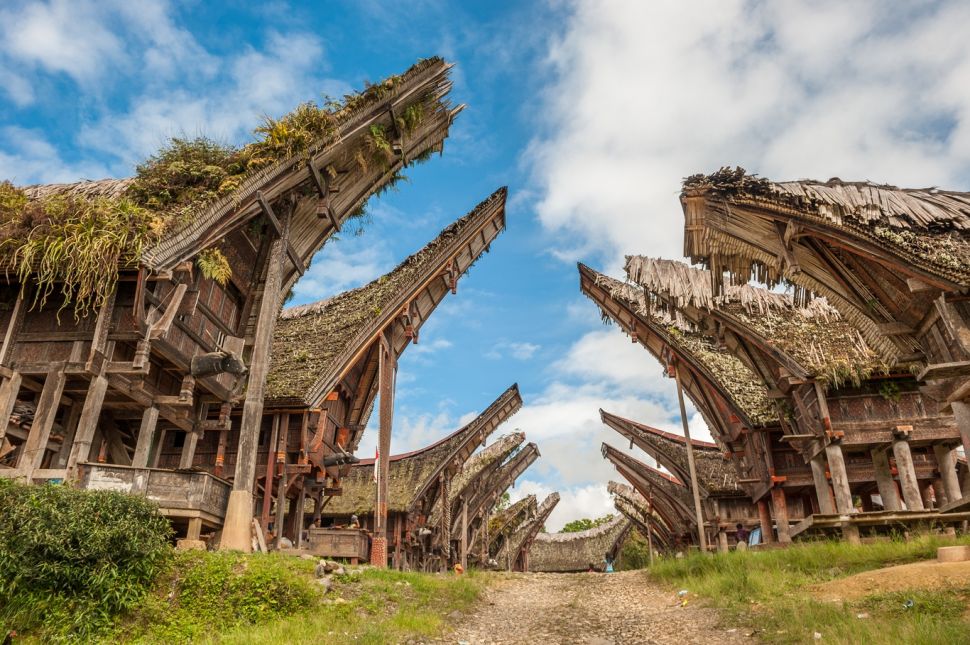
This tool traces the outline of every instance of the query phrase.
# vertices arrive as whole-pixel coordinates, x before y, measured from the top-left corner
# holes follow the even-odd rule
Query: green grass
[[[727,620],[746,625],[766,642],[815,642],[814,633],[820,633],[824,642],[849,643],[970,643],[970,624],[967,620],[970,580],[956,587],[931,591],[910,590],[885,594],[873,594],[854,602],[836,603],[814,600],[810,591],[811,586],[872,569],[934,558],[937,547],[955,542],[928,536],[906,542],[896,540],[855,546],[835,541],[809,543],[782,550],[735,552],[710,556],[695,554],[685,558],[659,560],[648,572],[653,578],[678,589],[685,589],[721,609]],[[970,538],[961,538],[958,543],[969,544]],[[907,600],[913,600],[911,609],[904,606]]]
[[[439,575],[368,569],[355,581],[351,576],[342,576],[323,604],[306,612],[258,625],[239,628],[201,641],[211,643],[255,644],[269,642],[304,643],[325,642],[329,644],[354,643],[380,644],[400,642],[412,638],[428,638],[441,635],[450,627],[449,613],[467,611],[478,598],[484,583],[483,577],[471,572],[459,577],[449,574]],[[334,602],[339,597],[347,602]]]

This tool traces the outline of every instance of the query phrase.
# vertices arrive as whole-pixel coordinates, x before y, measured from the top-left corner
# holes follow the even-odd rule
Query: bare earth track
[[[689,603],[682,608],[675,594],[652,583],[643,572],[631,571],[612,574],[509,574],[494,582],[486,592],[484,601],[478,610],[462,621],[444,643],[468,643],[472,645],[523,643],[585,643],[590,645],[670,643],[751,643],[741,631],[721,624],[714,610]]]

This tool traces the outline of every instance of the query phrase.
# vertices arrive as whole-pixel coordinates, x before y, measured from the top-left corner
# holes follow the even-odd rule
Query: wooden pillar
[[[934,453],[940,473],[944,492],[948,503],[953,502],[961,498],[962,494],[957,472],[957,453],[956,448],[948,445],[940,444],[935,444],[933,447]]]
[[[67,464],[68,475],[76,478],[77,470],[77,464],[89,461],[92,442],[100,417],[101,409],[108,386],[108,380],[102,373],[93,377],[89,385],[84,401],[72,451]]]
[[[831,476],[837,511],[841,514],[848,514],[856,512],[853,502],[841,445],[832,442],[824,448]]]
[[[783,488],[777,486],[771,489],[772,507],[778,535],[778,542],[784,544],[791,543],[792,539],[790,535],[790,530],[786,498]]]
[[[895,438],[892,447],[895,458],[897,470],[904,500],[909,511],[925,510],[919,485],[916,474],[911,451],[908,441],[902,438]]]
[[[199,540],[201,535],[202,523],[202,519],[197,517],[188,519],[188,526],[186,538],[188,540]]]
[[[303,533],[305,526],[305,502],[306,498],[305,479],[302,483],[297,501],[295,513],[296,517],[295,527],[295,547],[300,550],[303,545]]]
[[[288,214],[284,224],[282,235],[271,243],[266,274],[257,320],[248,380],[241,421],[233,487],[229,498],[219,550],[251,551],[251,527],[253,516],[255,476],[259,434],[263,415],[263,406],[266,376],[270,365],[270,349],[281,302],[281,287],[283,267],[285,259],[284,249],[288,246],[290,218]]]
[[[758,509],[762,535],[762,542],[766,544],[775,542],[773,527],[768,502],[764,499],[758,500]]]
[[[287,483],[286,468],[286,450],[288,442],[289,414],[282,414],[280,421],[279,441],[276,447],[276,469],[279,474],[278,490],[276,502],[275,539],[275,548],[279,550],[284,534],[284,515],[287,501],[286,494]]]
[[[695,515],[698,529],[699,547],[701,552],[707,552],[707,541],[699,487],[697,479],[694,454],[686,411],[680,373],[680,364],[674,366],[676,384],[682,424],[686,440],[690,485],[693,496]]]
[[[53,463],[53,467],[59,469],[65,469],[73,446],[80,417],[81,410],[81,406],[79,402],[75,402],[70,407],[67,413],[63,426],[64,433],[62,443]],[[0,444],[2,444],[2,438],[0,438]]]
[[[970,402],[966,401],[956,401],[951,404],[954,417],[958,427],[965,454],[970,458]]]
[[[2,446],[9,423],[9,419],[14,409],[19,391],[22,381],[22,375],[18,371],[13,371],[9,377],[5,377],[0,384],[0,446]]]
[[[653,539],[652,516],[652,504],[648,506],[648,512],[646,520],[647,524],[647,531],[648,551],[649,565],[652,566],[654,560]]]
[[[394,403],[394,386],[396,363],[396,358],[383,332],[378,340],[379,370],[379,426],[378,449],[379,460],[378,467],[377,498],[375,517],[375,526],[372,542],[371,564],[380,567],[387,567],[387,507],[389,464]]]
[[[267,445],[267,456],[262,503],[261,522],[261,526],[265,536],[266,532],[267,534],[271,510],[273,486],[275,477],[275,458],[274,447],[276,446],[279,427],[279,415],[273,415],[271,422],[271,435],[269,443]]]
[[[933,508],[939,508],[949,502],[949,498],[946,496],[946,492],[941,478],[936,478],[932,480],[929,488],[932,490],[934,502]]]
[[[160,461],[161,454],[165,443],[166,436],[168,431],[165,427],[157,431],[157,438],[152,449],[152,451],[149,457],[149,467],[153,468],[157,468]]]
[[[36,408],[36,415],[27,438],[23,446],[18,466],[21,475],[30,483],[33,471],[41,467],[51,430],[55,421],[66,380],[63,363],[55,366],[55,371],[48,373]],[[5,425],[8,420],[1,420]]]
[[[463,497],[462,502],[461,520],[462,524],[461,547],[461,560],[460,562],[463,570],[467,569],[468,564],[467,559],[468,537],[468,508],[467,499]]]
[[[891,511],[898,511],[902,508],[897,487],[892,475],[887,450],[884,448],[876,448],[871,451],[871,455],[873,462],[876,481],[880,496],[882,500],[884,510]]]
[[[132,460],[132,466],[138,468],[144,468],[148,466],[148,459],[154,439],[159,413],[159,408],[155,405],[151,405],[143,412],[139,428],[135,451]]]
[[[201,432],[197,430],[193,430],[185,433],[185,439],[180,457],[179,469],[191,469],[193,464],[197,445]]]
[[[723,553],[727,553],[729,550],[728,537],[726,529],[723,527],[718,527],[718,548],[719,552]]]
[[[821,514],[833,514],[836,512],[826,474],[827,469],[823,452],[810,459],[810,464],[812,472],[818,504]]]

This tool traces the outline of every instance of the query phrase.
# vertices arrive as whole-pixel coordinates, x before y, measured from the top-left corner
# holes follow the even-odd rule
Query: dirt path
[[[750,643],[741,629],[733,630],[721,623],[713,610],[698,606],[689,601],[687,607],[681,607],[676,595],[651,583],[643,572],[632,571],[612,574],[509,574],[494,582],[479,609],[460,623],[457,630],[441,643],[466,643],[473,645],[500,643],[584,643],[590,645],[669,643]]]
[[[814,590],[814,595],[821,600],[837,602],[855,600],[871,594],[916,589],[934,590],[949,587],[965,587],[970,579],[970,561],[942,563],[935,561],[925,561],[867,571],[819,585]]]

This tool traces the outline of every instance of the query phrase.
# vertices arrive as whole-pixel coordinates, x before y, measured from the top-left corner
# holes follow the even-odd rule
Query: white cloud
[[[393,268],[393,260],[390,249],[385,242],[366,236],[345,236],[327,243],[322,251],[315,256],[309,269],[294,287],[294,305],[317,301],[365,284],[379,277]]]
[[[101,178],[108,174],[107,168],[97,162],[84,162],[72,163],[63,159],[56,148],[46,139],[44,133],[38,130],[9,126],[0,128],[0,140],[3,146],[0,150],[0,177],[19,185],[44,182],[67,182],[76,181],[80,178]]]
[[[559,490],[560,500],[545,524],[547,532],[558,532],[569,521],[582,518],[598,518],[610,513],[617,514],[605,485],[594,484],[580,487],[573,487]],[[553,491],[547,484],[523,478],[510,493],[510,498],[513,502],[532,494],[536,495],[539,504]]]
[[[528,342],[518,342],[503,340],[494,345],[483,355],[487,358],[493,360],[499,360],[506,356],[522,361],[526,361],[531,359],[537,351],[541,349],[541,345]]]
[[[556,79],[546,90],[542,133],[534,140],[527,155],[539,193],[538,212],[544,227],[561,233],[558,255],[567,259],[601,252],[612,267],[624,252],[677,257],[681,252],[683,220],[677,197],[682,177],[734,163],[773,178],[868,179],[906,185],[964,186],[970,173],[970,40],[965,37],[970,5],[956,1],[927,4],[835,1],[763,3],[739,0],[681,3],[576,0],[564,35],[550,48],[547,64]]]

